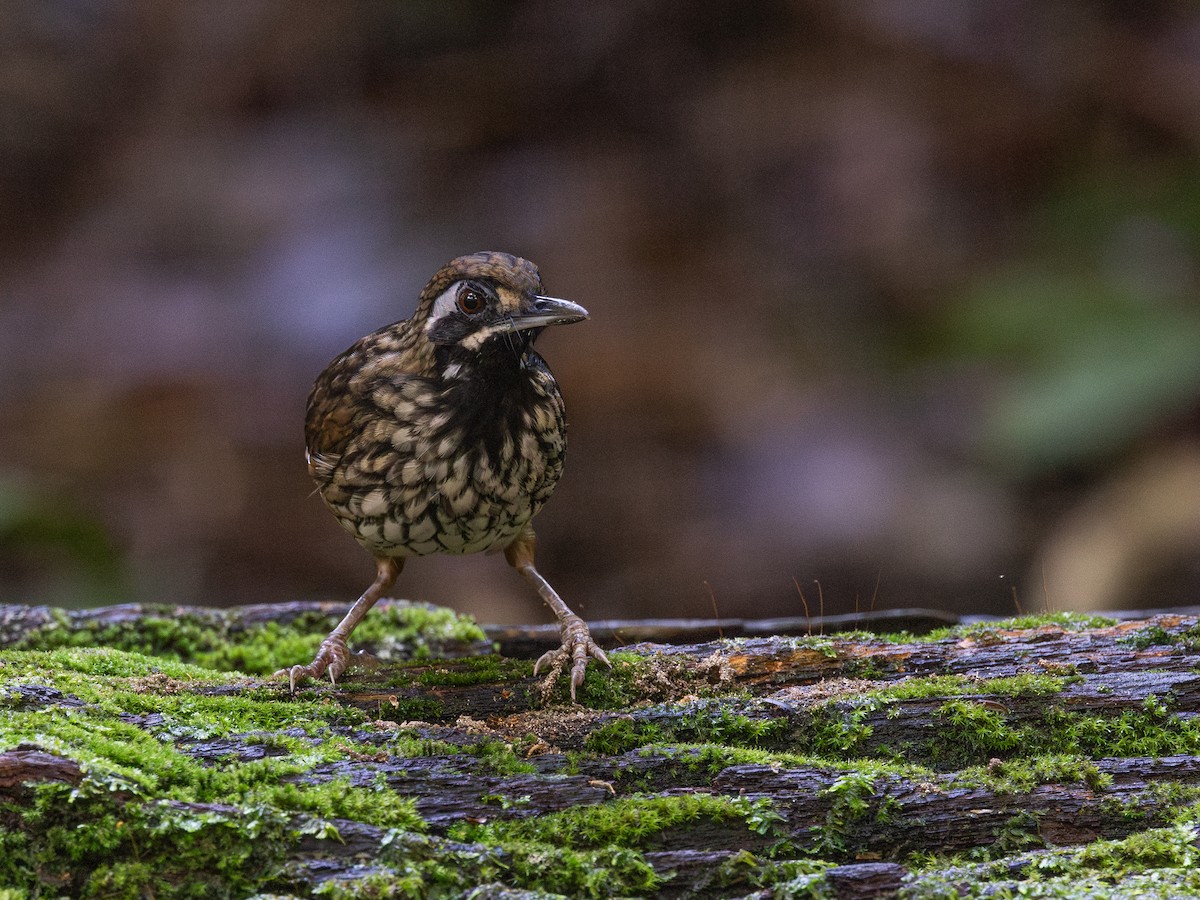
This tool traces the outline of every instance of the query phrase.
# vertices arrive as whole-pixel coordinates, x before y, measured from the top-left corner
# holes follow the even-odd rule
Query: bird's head
[[[572,323],[588,318],[587,310],[571,301],[545,296],[537,267],[525,259],[499,252],[480,252],[456,258],[445,265],[434,275],[422,293],[415,318],[422,321],[427,339],[447,357],[494,352],[521,357],[540,331],[547,326]]]

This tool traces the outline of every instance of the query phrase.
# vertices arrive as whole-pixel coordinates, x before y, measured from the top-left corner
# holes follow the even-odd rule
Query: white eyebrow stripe
[[[457,301],[457,292],[463,281],[455,282],[445,291],[436,298],[425,326],[427,333],[437,321],[454,311]]]

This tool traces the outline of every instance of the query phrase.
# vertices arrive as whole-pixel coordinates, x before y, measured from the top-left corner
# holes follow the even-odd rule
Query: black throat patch
[[[478,353],[468,353],[454,347],[439,348],[438,359],[450,417],[444,429],[445,434],[459,434],[464,453],[475,447],[492,459],[500,459],[506,436],[519,446],[522,432],[530,428],[528,421],[537,418],[534,411],[544,404],[557,402],[556,398],[547,396],[544,387],[544,377],[550,374],[545,362],[531,347],[533,336],[518,332],[490,339]],[[506,339],[512,337],[511,347]]]

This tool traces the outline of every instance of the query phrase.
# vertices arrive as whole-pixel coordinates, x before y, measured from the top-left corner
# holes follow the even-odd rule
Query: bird
[[[305,440],[308,471],[324,501],[342,527],[375,558],[376,577],[320,646],[312,662],[279,670],[274,676],[287,678],[293,694],[299,681],[327,676],[334,684],[349,666],[348,637],[373,606],[393,586],[409,557],[502,551],[507,562],[529,582],[558,619],[562,645],[536,660],[534,676],[546,665],[555,673],[570,663],[570,692],[573,702],[590,658],[612,665],[583,622],[538,571],[535,562],[537,539],[531,521],[549,498],[564,468],[566,423],[563,399],[551,370],[532,345],[544,328],[587,320],[588,311],[574,302],[545,295],[537,266],[509,253],[485,251],[452,258],[429,279],[411,316],[369,334],[333,359],[316,379],[306,406]]]

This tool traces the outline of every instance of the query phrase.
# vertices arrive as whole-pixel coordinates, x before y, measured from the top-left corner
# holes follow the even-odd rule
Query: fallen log
[[[1183,892],[1194,878],[1200,770],[1200,620],[1183,614],[1120,622],[1070,617],[965,624],[925,634],[770,635],[629,646],[613,653],[614,669],[589,671],[577,705],[568,703],[561,679],[533,678],[529,660],[496,655],[487,636],[442,610],[393,603],[365,639],[379,658],[336,685],[307,685],[295,694],[260,672],[311,653],[333,613],[323,607],[291,605],[276,619],[263,606],[230,611],[128,606],[74,613],[38,608],[0,608],[0,886],[36,895],[245,896],[263,892],[344,896],[585,896],[756,897],[819,894],[836,897],[988,895],[1038,879],[1133,884],[1147,872]],[[675,634],[704,635],[716,627],[693,624]]]

